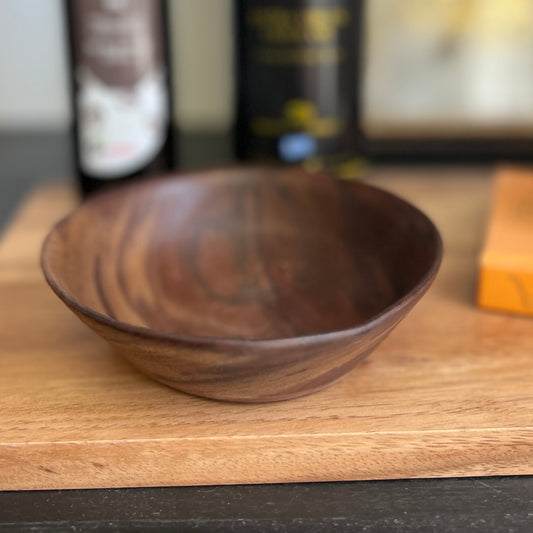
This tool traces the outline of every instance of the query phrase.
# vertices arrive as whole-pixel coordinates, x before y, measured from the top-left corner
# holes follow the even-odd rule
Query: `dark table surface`
[[[270,531],[307,532],[354,531],[377,532],[383,531],[516,532],[533,532],[533,476],[428,480],[405,480],[242,486],[188,487],[11,492],[0,492],[0,531],[150,531],[154,529],[176,531]],[[0,228],[4,226],[23,196],[38,183],[71,180],[72,170],[70,139],[66,134],[22,133],[0,133]],[[224,135],[207,134],[180,137],[181,165],[187,169],[231,163],[230,140]]]

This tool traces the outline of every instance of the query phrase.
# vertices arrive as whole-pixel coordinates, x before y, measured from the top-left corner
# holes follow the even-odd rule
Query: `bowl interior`
[[[434,226],[422,213],[396,197],[360,183],[340,181],[326,176],[268,169],[237,169],[202,173],[201,177],[179,177],[143,182],[92,198],[56,227],[47,241],[42,258],[48,279],[59,288],[61,295],[90,309],[124,323],[172,333],[223,338],[268,339],[310,335],[341,330],[360,325],[389,308],[424,282],[439,261],[440,241]]]

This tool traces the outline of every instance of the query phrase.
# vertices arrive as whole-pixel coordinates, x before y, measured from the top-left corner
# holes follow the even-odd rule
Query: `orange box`
[[[486,308],[533,315],[533,169],[503,168],[497,172],[494,186],[492,207],[489,220],[484,248],[481,255],[478,291],[478,305]]]

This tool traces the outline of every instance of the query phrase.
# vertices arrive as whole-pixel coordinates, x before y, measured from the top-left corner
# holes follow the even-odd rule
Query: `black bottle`
[[[358,81],[358,70],[361,0],[236,0],[237,104],[237,118],[235,132],[235,152],[239,159],[262,159],[288,163],[295,163],[316,158],[334,161],[349,157],[354,153]]]
[[[131,179],[170,169],[174,166],[169,50],[166,9],[166,0],[65,0],[71,64],[71,88],[74,125],[75,165],[82,192],[85,196],[98,189]]]

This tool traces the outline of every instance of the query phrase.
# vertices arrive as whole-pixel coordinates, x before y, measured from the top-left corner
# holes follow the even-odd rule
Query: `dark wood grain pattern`
[[[397,197],[363,184],[338,180],[326,175],[267,168],[238,168],[162,179],[121,188],[88,201],[53,229],[43,248],[42,263],[47,280],[59,297],[86,323],[143,372],[168,385],[193,394],[225,400],[262,402],[286,399],[314,392],[344,376],[377,346],[425,292],[435,276],[442,256],[439,233],[425,215]]]

